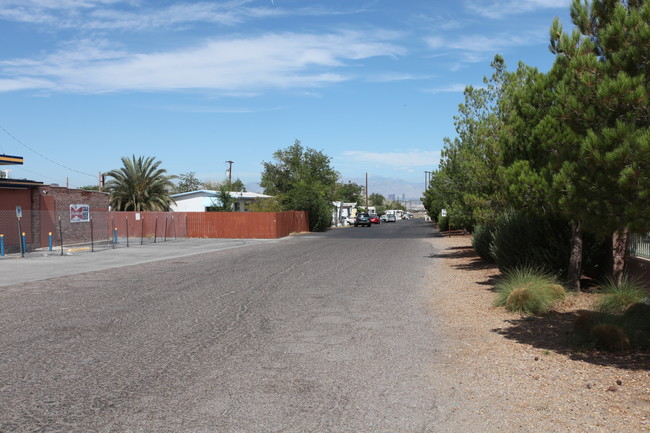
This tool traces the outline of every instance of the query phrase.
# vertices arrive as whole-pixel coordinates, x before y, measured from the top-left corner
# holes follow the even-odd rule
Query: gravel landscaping
[[[650,431],[650,353],[613,354],[595,351],[581,351],[572,344],[573,324],[579,311],[590,308],[597,295],[586,293],[570,297],[554,311],[543,316],[524,317],[493,306],[494,296],[493,285],[500,272],[496,267],[480,259],[471,248],[471,236],[455,235],[432,238],[434,256],[441,259],[431,272],[434,289],[430,308],[446,323],[450,333],[447,347],[449,362],[442,366],[450,393],[463,397],[448,416],[449,431],[464,426],[481,425],[480,431],[509,432],[637,432]]]

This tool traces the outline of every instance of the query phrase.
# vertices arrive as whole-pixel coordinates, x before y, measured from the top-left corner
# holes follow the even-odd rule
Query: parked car
[[[371,223],[376,224],[380,224],[380,217],[376,214],[369,214],[369,216]]]
[[[387,216],[386,214],[382,214],[380,217],[380,221],[386,222],[387,220]]]
[[[366,227],[370,227],[372,223],[371,223],[369,214],[365,213],[358,213],[355,219],[354,226],[357,227],[360,225],[365,225]]]
[[[386,222],[396,222],[396,215],[391,213],[386,215]]]

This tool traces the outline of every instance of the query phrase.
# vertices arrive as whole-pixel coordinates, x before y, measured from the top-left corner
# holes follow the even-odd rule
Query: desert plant
[[[489,226],[485,224],[476,224],[473,231],[472,245],[475,250],[480,257],[485,260],[493,260],[492,256],[490,252],[490,246],[493,240],[493,236]]]
[[[650,349],[650,305],[645,303],[635,303],[628,307],[624,314],[622,316],[621,321],[627,335],[629,336],[632,346],[641,349]]]
[[[603,297],[597,302],[596,307],[598,311],[616,314],[622,314],[631,304],[640,303],[648,294],[642,284],[638,279],[625,275],[620,284],[616,283],[613,278],[608,278],[602,286]]]
[[[620,351],[629,350],[632,346],[630,340],[625,331],[624,327],[616,323],[599,323],[592,327],[590,334],[591,339],[595,345],[595,347],[610,351]]]
[[[546,272],[539,268],[527,267],[508,269],[495,286],[497,293],[497,297],[495,301],[495,306],[502,306],[511,311],[537,315],[547,312],[559,298],[557,294],[559,286],[554,276]]]

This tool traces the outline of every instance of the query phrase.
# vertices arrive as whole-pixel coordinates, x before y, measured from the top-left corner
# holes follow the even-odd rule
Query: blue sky
[[[263,161],[272,161],[272,153],[300,140],[304,146],[325,152],[343,178],[363,183],[368,172],[369,191],[418,198],[424,186],[424,172],[436,168],[444,138],[455,136],[453,121],[465,85],[480,86],[494,55],[500,53],[512,71],[521,60],[546,72],[554,60],[548,49],[548,31],[554,17],[559,17],[567,30],[572,28],[568,12],[569,0],[396,0],[252,0],[206,1],[120,0],[0,0],[0,153],[24,156],[24,166],[7,166],[10,177],[31,179],[75,187],[96,183],[97,173],[120,167],[121,156],[155,156],[170,174],[194,172],[200,180],[222,181],[226,176],[227,160],[233,160],[233,176],[249,184],[258,183]]]

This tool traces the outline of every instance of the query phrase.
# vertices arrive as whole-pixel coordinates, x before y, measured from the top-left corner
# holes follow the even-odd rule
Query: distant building
[[[395,201],[396,196],[394,195],[396,194],[388,194],[387,196],[387,200],[390,201]]]
[[[217,191],[209,190],[197,190],[184,193],[176,194],[171,196],[177,203],[170,206],[171,210],[177,212],[206,212],[208,207],[219,206],[220,202]],[[247,206],[259,198],[269,198],[272,196],[250,192],[229,192],[230,196],[235,200],[233,211],[238,212],[247,212]]]

